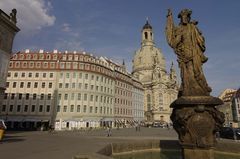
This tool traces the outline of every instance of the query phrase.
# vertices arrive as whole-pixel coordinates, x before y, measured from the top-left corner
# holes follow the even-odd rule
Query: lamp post
[[[229,113],[227,111],[226,115],[227,121],[227,126],[230,126],[229,119]]]

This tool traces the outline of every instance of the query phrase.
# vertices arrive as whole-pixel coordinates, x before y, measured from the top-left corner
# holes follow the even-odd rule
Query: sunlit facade
[[[61,53],[56,50],[49,53],[42,50],[38,52],[33,52],[27,50],[24,52],[19,52],[13,55],[10,62],[7,83],[7,90],[6,90],[3,103],[0,108],[1,116],[5,117],[9,128],[18,129],[45,129],[51,125],[57,130],[89,128],[106,127],[106,126],[117,127],[132,126],[137,123],[141,122],[144,118],[143,109],[143,98],[139,97],[143,94],[141,83],[132,77],[126,70],[125,65],[120,65],[106,58],[101,57],[99,58],[84,52],[67,52]]]

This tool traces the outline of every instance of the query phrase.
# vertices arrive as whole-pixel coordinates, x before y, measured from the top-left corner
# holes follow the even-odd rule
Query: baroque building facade
[[[233,125],[235,124],[233,118],[233,103],[232,103],[234,96],[237,91],[236,89],[226,88],[228,89],[223,90],[218,97],[219,98],[223,101],[223,104],[218,106],[217,107],[218,110],[224,113],[225,117],[225,121],[224,125],[227,126]]]
[[[144,93],[142,84],[129,73],[126,70],[125,65],[120,65],[104,57],[99,58],[84,52],[67,52],[61,53],[56,50],[49,53],[42,50],[38,52],[33,52],[27,50],[24,52],[19,52],[12,55],[9,65],[9,69],[7,81],[7,87],[2,105],[0,109],[0,117],[5,118],[9,128],[20,129],[44,129],[54,124],[56,130],[111,126],[112,127],[120,127],[131,126],[144,120],[144,108],[143,99]]]
[[[167,72],[165,59],[163,55],[161,50],[155,46],[154,40],[154,36],[152,27],[147,20],[146,24],[143,27],[141,33],[142,36],[141,47],[135,52],[133,60],[133,67],[132,72],[133,76],[137,78],[138,80],[142,82],[144,89],[144,100],[145,120],[149,122],[171,123],[170,117],[171,111],[170,105],[177,97],[178,90],[177,77],[176,72],[173,65],[171,66],[170,73]]]
[[[17,21],[16,16],[17,10],[15,9],[14,8],[10,14],[11,15],[6,14],[5,12],[0,9],[0,102],[1,104],[2,100],[6,87],[6,82],[8,69],[8,65],[10,58],[10,57],[12,50],[13,41],[16,33],[20,31],[20,30],[16,25]]]
[[[240,87],[235,93],[232,100],[232,109],[233,119],[234,125],[232,126],[239,127],[240,127]]]

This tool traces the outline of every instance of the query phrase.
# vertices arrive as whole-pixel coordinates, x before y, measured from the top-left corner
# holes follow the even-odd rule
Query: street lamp
[[[227,126],[230,126],[229,119],[229,113],[227,111],[226,115],[227,121]]]

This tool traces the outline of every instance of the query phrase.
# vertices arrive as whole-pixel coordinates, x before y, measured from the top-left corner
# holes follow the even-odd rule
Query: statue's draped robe
[[[203,53],[205,49],[204,37],[202,36],[195,23],[191,22],[185,25],[181,25],[181,24],[177,27],[174,26],[172,15],[169,15],[167,19],[166,34],[168,43],[174,50],[177,55],[179,64],[181,71],[181,76],[182,82],[181,87],[179,92],[179,96],[202,96],[209,95],[212,89],[208,85],[203,73],[202,64],[207,61],[207,57],[205,57]]]

